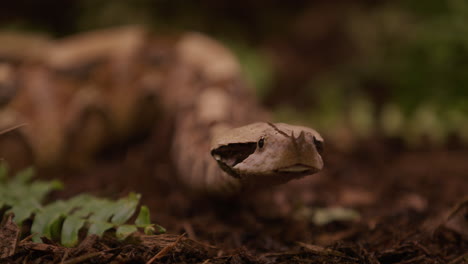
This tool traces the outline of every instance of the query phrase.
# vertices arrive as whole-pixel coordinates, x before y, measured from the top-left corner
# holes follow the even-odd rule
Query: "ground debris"
[[[463,201],[456,206],[450,214],[443,226],[451,230],[452,230],[465,238],[468,238],[468,197],[466,197]]]
[[[157,183],[146,168],[154,165],[151,159],[146,166],[130,162],[115,162],[86,173],[65,179],[66,185],[75,187],[60,195],[67,197],[85,191],[103,194],[102,186],[107,186],[109,182],[122,184],[104,191],[104,195],[121,189],[142,191],[144,203],[157,213],[154,220],[166,228],[170,234],[152,236],[136,235],[122,242],[110,237],[88,237],[75,248],[65,248],[51,242],[33,243],[26,238],[19,242],[12,256],[1,259],[0,263],[86,263],[146,263],[156,256],[152,263],[216,264],[233,263],[269,264],[274,263],[306,263],[419,264],[459,264],[468,263],[468,240],[464,234],[466,230],[466,207],[464,202],[450,210],[466,193],[468,183],[466,177],[468,152],[440,153],[434,151],[425,153],[401,153],[388,163],[370,164],[358,156],[328,157],[328,170],[318,179],[306,179],[277,188],[274,194],[280,192],[287,209],[283,215],[274,199],[255,200],[246,196],[234,201],[192,197],[176,182],[165,178]],[[333,221],[319,226],[304,218],[297,218],[291,212],[296,208],[331,207],[342,206],[358,211],[362,218],[356,221]],[[146,146],[141,145],[132,150],[132,160],[144,159]],[[339,195],[343,189],[363,190],[370,195],[358,194]],[[137,181],[129,183],[127,176],[129,171],[142,175]],[[170,175],[163,165],[157,175]],[[177,235],[186,232],[189,238]],[[369,197],[359,201],[356,196]],[[150,143],[147,148],[154,149]],[[432,164],[429,171],[427,164]],[[83,182],[89,183],[85,188]]]
[[[256,264],[283,263],[295,263],[302,264],[311,263],[380,264],[393,264],[426,263],[430,264],[449,263],[464,263],[468,246],[468,241],[446,240],[446,236],[439,234],[445,230],[441,230],[437,236],[430,233],[412,233],[407,236],[402,236],[391,241],[386,239],[376,240],[373,236],[388,236],[388,230],[381,229],[375,230],[362,230],[359,239],[354,238],[349,241],[340,241],[328,246],[323,246],[302,242],[297,242],[287,250],[279,251],[260,252],[244,247],[237,249],[225,251],[213,246],[187,238],[183,235],[164,234],[160,235],[147,235],[137,234],[123,242],[109,236],[101,237],[93,235],[86,237],[76,248],[66,248],[47,240],[42,243],[34,243],[27,239],[22,240],[18,245],[15,253],[1,259],[1,263],[62,263],[66,264],[89,263],[181,263],[216,264],[226,263],[235,264],[245,263]],[[368,241],[363,243],[358,240]],[[449,256],[446,252],[452,252]]]
[[[170,235],[164,235],[151,236],[143,235],[139,235],[130,242],[126,241],[122,242],[110,237],[100,238],[94,235],[90,235],[75,248],[66,248],[58,245],[43,243],[36,243],[29,241],[21,242],[18,246],[17,252],[1,260],[13,263],[64,263],[68,264],[85,263],[190,263],[197,263],[215,256],[213,247],[204,245],[182,236]]]
[[[285,252],[264,254],[263,257],[269,260],[268,263],[339,263],[354,264],[363,263],[358,259],[348,256],[344,254],[337,254],[331,253],[332,251],[324,250],[327,252],[310,251],[308,248],[303,250],[298,250]]]
[[[12,214],[8,214],[4,219],[4,220],[0,225],[0,259],[8,257],[15,253],[17,243],[20,231],[18,227],[12,220],[13,216]]]

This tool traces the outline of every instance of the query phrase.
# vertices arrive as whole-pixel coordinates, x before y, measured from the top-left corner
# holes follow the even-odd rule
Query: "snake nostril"
[[[323,141],[317,140],[315,136],[313,138],[314,144],[316,148],[318,153],[321,154],[322,154],[324,150]]]

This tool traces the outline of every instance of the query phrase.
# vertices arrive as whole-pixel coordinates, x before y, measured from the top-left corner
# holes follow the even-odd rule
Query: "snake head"
[[[300,178],[320,171],[323,167],[323,161],[321,155],[323,148],[323,139],[318,132],[310,128],[279,123],[274,124],[270,123],[254,123],[249,125],[233,129],[214,137],[211,150],[211,154],[221,168],[231,176],[238,178],[248,186],[263,186],[279,184],[287,182],[292,179]]]

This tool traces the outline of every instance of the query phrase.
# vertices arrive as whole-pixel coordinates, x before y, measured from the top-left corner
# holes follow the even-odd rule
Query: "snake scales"
[[[268,120],[268,115],[257,103],[241,77],[239,64],[231,53],[220,44],[198,33],[187,33],[177,37],[164,38],[156,36],[139,27],[126,27],[86,33],[55,41],[43,36],[0,33],[0,130],[22,123],[27,124],[0,137],[0,156],[17,166],[33,163],[40,167],[57,166],[83,167],[91,160],[93,155],[104,146],[142,130],[148,130],[157,115],[168,115],[173,121],[171,156],[182,181],[192,189],[220,192],[278,184],[319,171],[323,165],[321,154],[323,138],[313,129],[285,124],[255,123],[260,120]]]

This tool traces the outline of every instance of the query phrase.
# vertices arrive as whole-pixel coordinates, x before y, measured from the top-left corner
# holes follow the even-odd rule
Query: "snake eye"
[[[263,148],[264,144],[264,138],[262,137],[258,142],[258,146],[259,148]]]
[[[322,154],[324,150],[323,141],[317,140],[314,135],[313,139],[316,149],[319,154]]]

